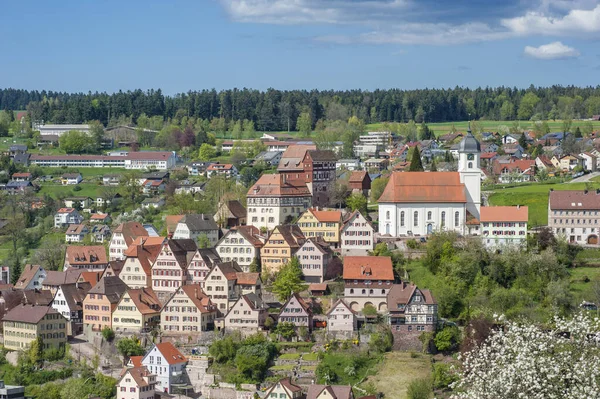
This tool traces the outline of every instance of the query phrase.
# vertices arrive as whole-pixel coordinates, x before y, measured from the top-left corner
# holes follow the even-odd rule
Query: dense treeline
[[[228,121],[253,121],[258,131],[296,130],[297,119],[303,111],[309,113],[313,129],[319,119],[344,120],[353,115],[367,123],[386,122],[406,122],[410,120],[430,122],[458,121],[470,119],[511,120],[585,118],[600,114],[600,86],[583,88],[571,86],[532,87],[521,89],[504,87],[471,89],[458,87],[451,89],[402,90],[396,89],[368,91],[358,90],[341,91],[295,90],[291,91],[238,89],[220,91],[212,90],[192,91],[167,97],[159,90],[139,90],[114,93],[69,93],[46,91],[32,91],[12,89],[0,89],[0,109],[13,110],[28,110],[32,120],[42,120],[55,123],[79,123],[96,119],[106,125],[120,117],[130,117],[135,124],[139,115],[160,116],[166,120],[174,118],[191,117],[207,120],[222,118]]]

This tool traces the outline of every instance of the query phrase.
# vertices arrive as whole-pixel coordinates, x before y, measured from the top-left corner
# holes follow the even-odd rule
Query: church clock
[[[467,157],[467,159],[471,161],[472,160],[474,160],[474,154],[468,154]]]

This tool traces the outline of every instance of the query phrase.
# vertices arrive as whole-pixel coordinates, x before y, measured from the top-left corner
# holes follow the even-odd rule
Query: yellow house
[[[305,236],[297,225],[280,225],[275,227],[268,239],[261,249],[261,258],[262,270],[271,273],[277,272],[285,263],[289,262],[305,240]]]
[[[22,350],[27,349],[32,342],[40,336],[43,341],[43,349],[53,348],[57,348],[67,343],[67,321],[63,315],[50,306],[26,305],[21,304],[15,307],[6,314],[3,319],[4,339],[3,343],[5,348],[11,350]]]
[[[159,324],[160,320],[160,312],[161,306],[157,296],[151,288],[140,288],[138,289],[130,289],[126,291],[117,305],[112,314],[113,326],[114,331],[142,332],[146,332]]]
[[[301,215],[297,223],[306,238],[314,238],[321,237],[324,241],[337,247],[340,241],[340,229],[342,222],[342,215],[340,211],[334,210],[319,210],[314,208],[310,208]]]

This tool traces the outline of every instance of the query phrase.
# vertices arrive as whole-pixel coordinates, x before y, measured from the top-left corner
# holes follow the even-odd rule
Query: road
[[[600,176],[600,172],[594,172],[587,174],[569,181],[569,183],[580,183],[587,182],[594,178],[595,177]]]

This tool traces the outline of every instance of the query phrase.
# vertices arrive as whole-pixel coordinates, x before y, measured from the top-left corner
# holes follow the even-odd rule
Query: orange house
[[[112,313],[116,307],[124,293],[127,291],[128,287],[118,276],[106,276],[101,279],[87,294],[83,302],[83,315],[84,333],[88,334],[93,331],[101,331],[104,327],[112,328]]]

